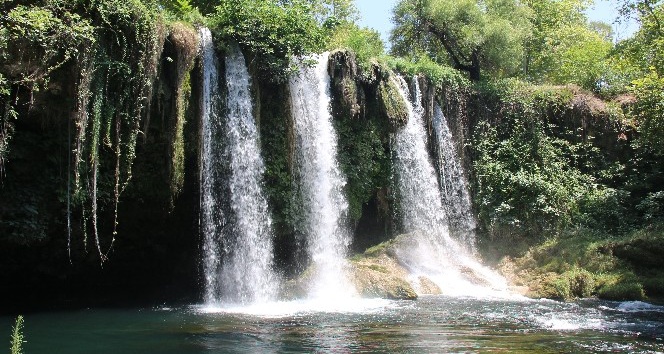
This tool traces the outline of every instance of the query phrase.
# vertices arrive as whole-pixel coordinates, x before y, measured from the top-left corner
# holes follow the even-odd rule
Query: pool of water
[[[148,309],[92,309],[70,312],[37,313],[25,315],[25,353],[273,353],[350,352],[373,353],[473,353],[477,352],[510,353],[530,352],[545,353],[609,352],[654,353],[664,352],[664,307],[638,302],[609,302],[594,300],[565,303],[548,300],[506,299],[479,299],[438,296],[427,296],[413,301],[361,300],[338,306],[307,301],[276,303],[248,308],[234,308],[191,306],[172,308],[166,306]],[[8,340],[13,319],[8,317],[0,317],[0,333]]]

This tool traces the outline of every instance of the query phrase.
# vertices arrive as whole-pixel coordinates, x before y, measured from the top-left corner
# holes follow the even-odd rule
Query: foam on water
[[[623,302],[619,304],[615,309],[622,312],[660,312],[664,313],[664,306],[660,306],[640,301],[626,301],[628,302]]]
[[[355,297],[341,301],[337,301],[331,302],[326,299],[320,299],[314,298],[289,301],[281,301],[269,302],[244,306],[203,306],[195,307],[195,311],[206,314],[238,314],[269,318],[278,318],[317,313],[330,313],[363,314],[380,313],[386,310],[398,306],[395,301],[383,299],[368,299]]]

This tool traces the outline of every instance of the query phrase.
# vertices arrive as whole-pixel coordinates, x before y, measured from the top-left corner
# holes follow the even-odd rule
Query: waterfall
[[[445,209],[436,173],[428,153],[426,142],[426,135],[423,118],[424,114],[420,89],[417,79],[413,80],[414,96],[411,102],[407,83],[400,77],[395,77],[396,84],[407,106],[409,118],[406,125],[398,129],[393,138],[394,165],[397,191],[399,199],[399,209],[402,219],[402,226],[406,232],[415,232],[415,237],[398,249],[397,256],[410,272],[413,285],[417,289],[419,276],[425,276],[435,282],[444,293],[452,295],[475,295],[485,292],[486,288],[504,289],[506,281],[478,263],[468,251],[472,246],[462,244],[468,241],[453,239],[449,232],[448,216]]]
[[[213,50],[208,30],[202,29],[201,33],[203,49],[203,106],[201,190],[205,256],[206,302],[210,303],[219,302],[239,304],[262,303],[273,299],[276,293],[277,280],[273,270],[273,252],[271,222],[267,202],[262,190],[264,164],[260,153],[259,134],[253,114],[249,76],[243,55],[237,46],[230,46],[225,61],[227,94],[225,114],[220,117],[216,67]],[[224,133],[220,140],[218,130]],[[221,171],[228,171],[220,177]],[[219,193],[221,189],[228,193]]]
[[[434,102],[433,127],[437,144],[436,149],[439,169],[438,173],[442,194],[443,204],[447,217],[450,233],[456,236],[471,253],[475,253],[475,236],[476,222],[473,214],[467,180],[460,161],[447,120],[439,104]]]
[[[220,291],[219,276],[221,262],[220,257],[220,247],[222,227],[225,223],[225,216],[221,206],[220,195],[222,194],[221,157],[222,148],[219,142],[221,138],[220,133],[222,129],[218,85],[217,61],[215,55],[210,31],[206,27],[199,30],[201,50],[202,82],[200,109],[201,118],[200,161],[199,171],[200,181],[200,227],[203,237],[203,266],[205,287],[204,298],[205,303],[217,302]]]
[[[312,58],[317,62],[314,67],[300,65],[299,73],[291,77],[289,84],[291,95],[291,106],[293,114],[296,146],[297,172],[301,185],[301,193],[304,203],[305,223],[303,231],[307,238],[308,252],[312,260],[313,277],[310,289],[310,296],[320,298],[333,298],[348,295],[349,286],[345,276],[345,258],[350,241],[350,236],[344,225],[347,214],[348,204],[343,194],[345,180],[339,169],[337,161],[337,138],[332,123],[330,108],[330,78],[328,72],[328,52]]]

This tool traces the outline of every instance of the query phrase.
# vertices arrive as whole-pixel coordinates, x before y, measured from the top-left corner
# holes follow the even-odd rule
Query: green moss
[[[185,113],[187,112],[192,91],[191,84],[191,71],[193,68],[198,48],[198,36],[194,28],[187,24],[177,22],[170,24],[170,32],[169,39],[173,46],[176,54],[175,77],[175,111],[173,115],[171,127],[171,150],[170,179],[171,205],[173,205],[175,199],[179,194],[184,184],[185,153],[184,148],[184,128],[186,121]]]
[[[519,257],[508,259],[503,262],[512,262],[513,269],[508,275],[513,282],[529,286],[532,296],[554,298],[567,300],[582,297],[594,296],[614,300],[638,300],[647,297],[657,297],[664,294],[664,274],[661,257],[661,226],[656,226],[622,235],[610,234],[597,230],[579,229],[562,232],[558,237],[547,239],[531,247]]]
[[[609,300],[641,300],[645,298],[645,293],[643,287],[640,283],[634,282],[619,282],[611,284],[607,284],[601,287],[598,291],[598,297]]]
[[[368,257],[375,257],[385,253],[390,247],[394,245],[394,239],[393,239],[368,248],[363,254],[363,256]]]
[[[411,60],[398,57],[385,56],[380,59],[390,68],[400,73],[406,74],[410,76],[419,75],[423,75],[437,86],[442,85],[442,86],[451,87],[458,90],[459,89],[470,86],[470,82],[458,71],[449,66],[439,64],[435,62],[427,56],[420,56]]]
[[[381,110],[386,117],[392,129],[395,129],[406,124],[408,120],[408,110],[407,105],[403,98],[400,94],[397,85],[394,80],[389,79],[381,82],[378,88],[378,96],[380,103]]]
[[[385,267],[378,265],[372,264],[368,266],[369,269],[383,273],[389,273],[388,269]]]
[[[582,269],[574,269],[561,274],[549,273],[542,279],[538,296],[549,298],[568,300],[576,298],[584,298],[589,297],[595,293],[595,276],[586,270]]]
[[[659,297],[664,296],[664,271],[660,270],[656,270],[652,272],[652,273],[640,276],[640,279],[643,285],[645,292],[650,296],[655,296]]]

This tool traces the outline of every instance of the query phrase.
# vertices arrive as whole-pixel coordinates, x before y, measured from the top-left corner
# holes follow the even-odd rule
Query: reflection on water
[[[566,303],[544,300],[510,299],[478,299],[429,296],[413,301],[358,300],[356,304],[346,309],[319,311],[314,304],[305,302],[273,303],[266,307],[273,310],[261,315],[258,308],[211,309],[198,306],[136,310],[86,310],[75,312],[32,314],[26,316],[26,353],[241,353],[381,352],[434,353],[448,352],[559,353],[590,352],[594,353],[615,352],[655,353],[664,351],[664,308],[640,302],[605,302],[594,300]],[[4,316],[0,320],[0,332],[9,336],[12,319]]]

